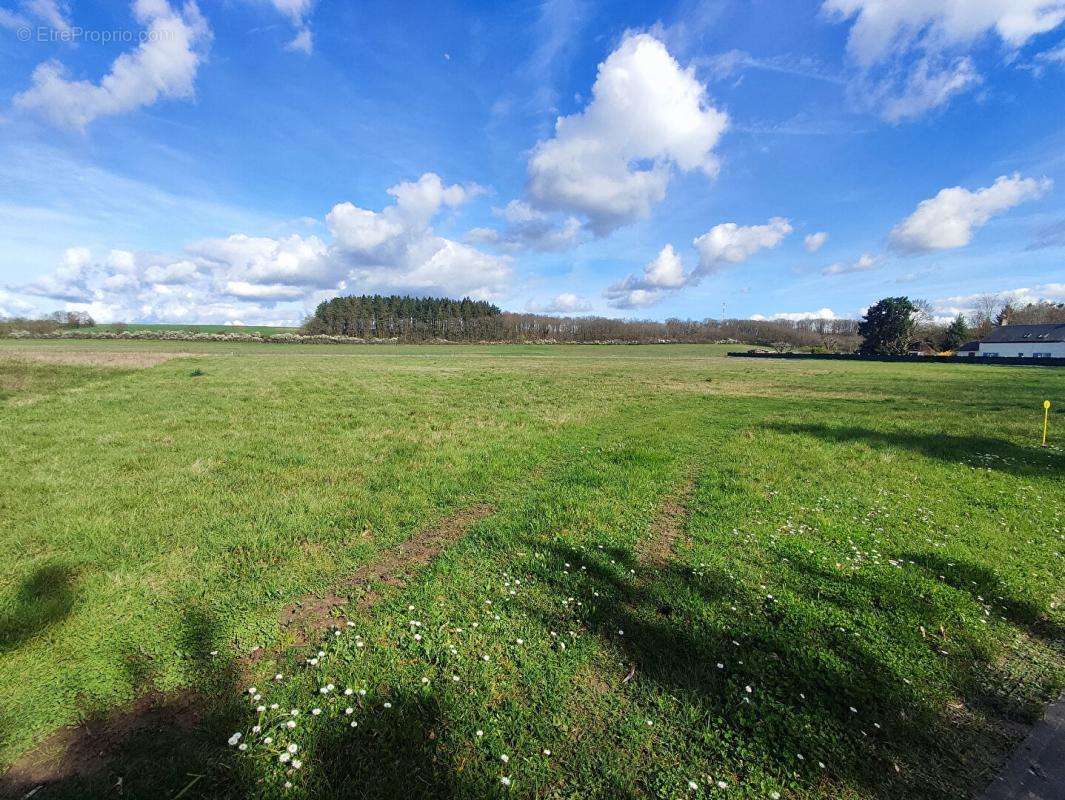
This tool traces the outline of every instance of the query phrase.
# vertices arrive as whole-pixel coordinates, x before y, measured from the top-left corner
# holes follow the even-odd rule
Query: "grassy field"
[[[722,347],[333,347],[131,342],[0,342],[0,537],[6,568],[0,576],[0,764],[16,765],[0,788],[47,797],[122,797],[950,798],[975,797],[1045,703],[1065,688],[1065,452],[1039,448],[1043,398],[1057,401],[1051,432],[1065,437],[1065,371],[1056,369],[724,359]],[[338,631],[300,632],[328,612]],[[425,565],[395,580],[403,561]],[[49,740],[58,727],[86,726]]]

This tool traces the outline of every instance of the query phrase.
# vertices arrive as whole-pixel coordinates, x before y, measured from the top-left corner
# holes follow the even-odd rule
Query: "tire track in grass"
[[[58,794],[78,793],[111,770],[123,771],[122,758],[127,757],[131,742],[165,729],[181,742],[204,739],[201,727],[214,714],[218,698],[239,696],[252,665],[264,658],[279,656],[278,648],[258,649],[220,671],[214,660],[217,650],[205,657],[202,645],[194,648],[206,661],[202,670],[226,675],[225,690],[206,693],[187,688],[164,693],[154,690],[113,711],[93,716],[81,724],[61,729],[18,759],[0,778],[0,797],[18,797],[47,788]],[[459,510],[394,547],[381,552],[373,561],[360,567],[334,591],[322,597],[308,597],[286,606],[280,621],[282,628],[294,629],[298,641],[292,647],[304,646],[314,634],[346,624],[345,611],[363,612],[381,601],[388,587],[401,587],[449,546],[461,539],[474,524],[495,512],[491,505],[479,504]]]
[[[430,563],[447,547],[461,539],[473,525],[493,513],[495,508],[486,504],[478,504],[460,510],[446,517],[438,524],[424,529],[405,541],[381,553],[372,561],[360,567],[334,590],[323,596],[307,596],[286,606],[281,617],[281,627],[291,629],[306,643],[313,634],[344,625],[347,620],[346,613],[349,608],[357,613],[369,609],[381,600],[386,587],[403,587],[417,571]]]
[[[695,487],[695,479],[690,477],[676,491],[667,496],[651,525],[650,535],[637,542],[636,551],[637,560],[643,568],[656,571],[665,566],[671,558],[678,540],[684,535],[690,515],[690,506]],[[645,573],[644,582],[649,578]]]

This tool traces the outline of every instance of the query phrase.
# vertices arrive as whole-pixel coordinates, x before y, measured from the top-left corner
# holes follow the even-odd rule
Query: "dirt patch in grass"
[[[187,357],[194,354],[182,352],[96,350],[49,348],[5,348],[0,353],[0,361],[8,361],[75,366],[94,366],[133,369],[149,368],[176,358]]]
[[[189,733],[198,725],[202,717],[203,701],[199,694],[189,691],[165,693],[153,692],[142,697],[127,707],[107,715],[94,717],[81,724],[60,730],[18,760],[0,778],[0,797],[15,798],[35,796],[43,788],[74,784],[96,778],[114,761],[120,758],[132,739],[150,740],[159,736],[174,737]],[[121,795],[121,783],[114,791]]]
[[[689,515],[688,507],[694,491],[695,481],[689,478],[681,487],[667,498],[653,521],[649,535],[638,542],[636,549],[637,558],[643,566],[657,569],[663,567],[669,560],[679,539],[683,534]]]
[[[284,609],[281,620],[282,626],[306,634],[344,625],[348,611],[358,612],[370,608],[380,600],[385,587],[404,586],[417,569],[426,565],[449,545],[460,539],[473,524],[491,514],[494,508],[487,505],[476,505],[461,510],[443,519],[439,524],[418,533],[406,541],[382,553],[373,561],[361,567],[331,593],[321,597],[311,596],[292,603]]]

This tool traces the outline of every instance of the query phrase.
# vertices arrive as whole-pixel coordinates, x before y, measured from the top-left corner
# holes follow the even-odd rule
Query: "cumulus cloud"
[[[832,19],[851,22],[847,52],[863,74],[854,89],[889,122],[901,122],[945,106],[954,97],[981,82],[973,61],[963,53],[984,36],[995,35],[1007,48],[1018,49],[1036,35],[1050,31],[1065,21],[1065,0],[981,0],[977,3],[945,0],[823,0],[822,11]]]
[[[161,98],[187,99],[194,95],[194,80],[203,56],[202,50],[210,38],[210,30],[194,1],[187,2],[180,11],[173,10],[166,0],[134,0],[133,17],[146,29],[143,43],[134,51],[120,55],[98,84],[85,80],[70,80],[63,64],[54,60],[40,64],[33,73],[31,87],[14,98],[15,106],[36,113],[58,126],[82,129],[99,117],[124,113],[156,103]]]
[[[830,308],[825,307],[816,311],[800,312],[781,312],[767,316],[758,314],[753,315],[749,318],[756,321],[776,321],[780,320],[789,321],[820,320],[832,320],[838,318],[835,312]]]
[[[776,247],[794,230],[786,218],[774,217],[765,225],[741,226],[731,222],[717,225],[705,234],[695,239],[693,243],[700,255],[699,270],[704,275],[718,271],[722,266],[744,262],[761,249],[771,249]]]
[[[961,2],[951,0],[825,0],[822,7],[825,12],[838,18],[855,20],[848,37],[848,50],[860,64],[869,66],[889,56],[894,51],[914,46],[943,47],[970,44],[992,30],[1006,44],[1015,48],[1022,46],[1032,37],[1054,29],[1065,20],[1065,3],[1061,0],[981,0],[977,2]]]
[[[804,246],[807,252],[814,253],[820,250],[827,240],[829,236],[827,232],[815,232],[804,237]]]
[[[326,288],[336,284],[340,276],[339,271],[331,259],[328,247],[317,236],[303,237],[296,235],[278,239],[235,234],[223,239],[209,239],[189,245],[187,251],[206,271],[225,276],[226,283],[233,282],[243,285],[284,285],[302,287]],[[244,296],[251,296],[249,289]]]
[[[525,250],[548,251],[563,251],[571,249],[585,239],[582,222],[574,216],[561,217],[546,213],[520,200],[513,200],[502,208],[494,208],[492,212],[508,223],[502,231],[494,228],[482,227],[471,229],[466,236],[467,241],[482,244],[491,244],[510,253]]]
[[[651,262],[647,264],[642,274],[638,276],[632,275],[604,290],[604,296],[614,308],[639,308],[653,305],[663,298],[668,291],[682,288],[692,280],[692,276],[685,272],[683,262],[671,244],[667,244]]]
[[[763,225],[741,226],[732,222],[719,224],[692,241],[699,256],[698,264],[688,271],[672,245],[667,244],[639,275],[632,275],[604,290],[604,296],[615,308],[640,308],[654,305],[670,293],[697,283],[727,266],[742,263],[761,250],[776,248],[793,229],[787,218],[775,217]]]
[[[861,255],[858,259],[852,262],[844,262],[842,261],[831,264],[822,269],[822,275],[835,275],[848,274],[867,271],[877,268],[882,264],[882,260],[879,256],[875,256],[867,253]]]
[[[1048,178],[1022,178],[1018,172],[1010,176],[1000,176],[992,186],[973,191],[960,187],[944,188],[934,197],[921,202],[913,214],[895,226],[890,235],[891,244],[897,250],[908,253],[923,253],[966,246],[971,240],[974,230],[983,226],[993,217],[1026,201],[1039,198],[1050,190],[1053,182]]]
[[[455,208],[485,191],[475,184],[447,186],[435,173],[426,173],[417,182],[403,182],[387,190],[395,199],[394,204],[379,212],[359,208],[350,203],[337,204],[326,217],[326,225],[333,236],[332,259],[343,266],[351,278],[365,286],[401,288],[410,291],[469,294],[481,298],[494,296],[510,272],[510,258],[484,253],[464,244],[434,235],[428,223],[444,208]]]
[[[527,309],[532,312],[537,313],[562,314],[573,314],[591,311],[592,305],[587,299],[573,293],[563,293],[556,296],[549,301],[541,303],[533,302],[528,304]]]
[[[97,259],[87,248],[69,248],[56,271],[28,284],[11,288],[20,294],[62,301],[100,318],[151,321],[204,320],[214,322],[277,319],[282,311],[287,319],[299,319],[315,302],[339,292],[388,291],[496,298],[511,275],[510,258],[486,253],[435,234],[430,222],[445,209],[458,207],[483,190],[475,185],[446,184],[436,175],[428,172],[417,181],[400,183],[388,190],[395,202],[377,212],[346,203],[336,204],[325,219],[332,241],[313,236],[258,237],[242,234],[190,243],[179,257],[117,250]]]
[[[688,171],[697,169],[712,177],[718,170],[718,160],[713,151],[728,122],[728,116],[709,104],[705,87],[696,78],[693,69],[683,69],[660,41],[649,34],[629,34],[600,66],[590,101],[583,111],[557,120],[553,137],[536,144],[528,163],[529,193],[539,207],[583,215],[594,232],[601,235],[649,214],[652,207],[664,198],[673,168]]]

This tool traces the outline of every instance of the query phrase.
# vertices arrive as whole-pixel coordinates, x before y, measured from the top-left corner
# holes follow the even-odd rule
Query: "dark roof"
[[[1065,342],[1065,322],[1055,324],[1025,325],[1007,325],[994,328],[985,336],[981,339],[981,343],[1030,343]]]
[[[963,344],[956,348],[957,351],[967,351],[971,350],[975,351],[979,349],[980,342],[975,340]]]

